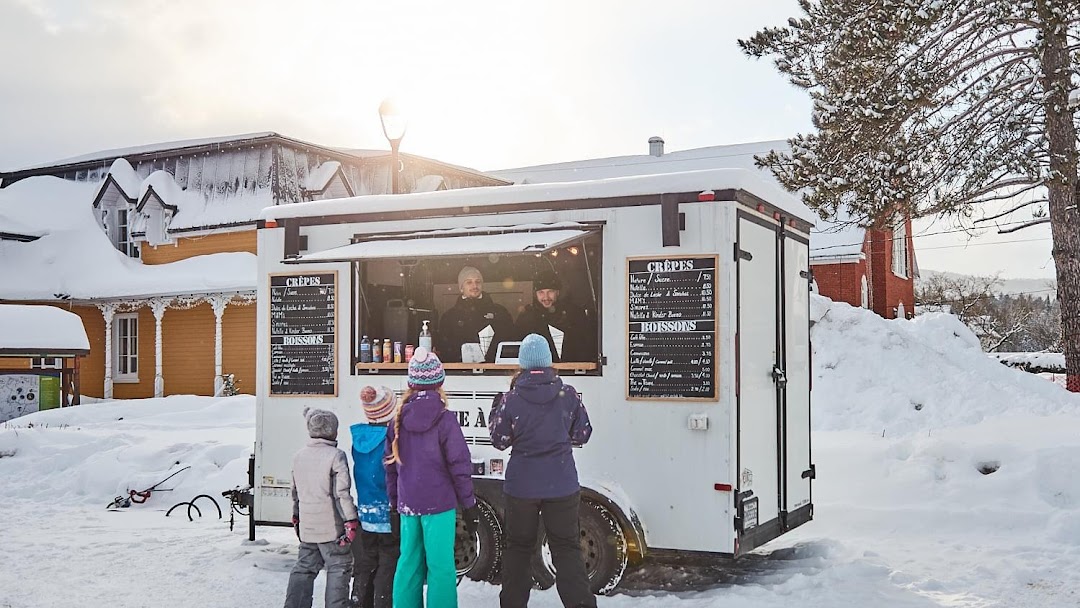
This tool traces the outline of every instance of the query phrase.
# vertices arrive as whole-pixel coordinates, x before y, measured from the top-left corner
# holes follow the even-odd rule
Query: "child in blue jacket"
[[[352,604],[354,608],[391,608],[393,583],[399,552],[399,529],[396,511],[392,513],[386,487],[383,459],[388,424],[395,416],[397,401],[396,393],[384,386],[364,386],[360,394],[367,422],[351,425],[353,466],[361,531],[359,542],[353,543],[354,573],[352,592]]]

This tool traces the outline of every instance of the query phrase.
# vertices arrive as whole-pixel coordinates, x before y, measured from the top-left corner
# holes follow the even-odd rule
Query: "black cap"
[[[561,282],[558,277],[554,272],[545,270],[538,273],[533,280],[533,288],[535,292],[544,289],[561,290]]]

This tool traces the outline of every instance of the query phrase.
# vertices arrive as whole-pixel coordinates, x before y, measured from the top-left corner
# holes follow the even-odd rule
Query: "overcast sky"
[[[506,0],[285,1],[271,0],[0,0],[0,53],[6,59],[0,89],[0,171],[94,151],[157,142],[270,130],[323,145],[386,148],[376,111],[381,100],[392,96],[408,110],[409,126],[402,150],[483,170],[598,157],[646,153],[648,137],[660,134],[670,150],[784,138],[811,128],[809,99],[781,78],[769,62],[748,59],[738,51],[736,40],[797,14],[797,0],[760,0],[755,3],[708,0],[552,0],[525,2]],[[1053,277],[1048,229],[1043,227],[1004,237],[975,239],[967,248],[959,234],[920,236],[914,244],[922,268],[1017,277]],[[952,227],[940,223],[915,232],[942,232]]]

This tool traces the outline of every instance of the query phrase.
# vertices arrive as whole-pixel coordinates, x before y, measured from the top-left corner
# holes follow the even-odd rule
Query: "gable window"
[[[48,357],[36,357],[31,359],[31,369],[62,369],[62,359],[58,357],[54,358]]]
[[[114,247],[129,257],[138,259],[141,255],[138,245],[132,237],[132,225],[136,212],[125,206],[109,206],[102,210],[103,226]]]
[[[126,209],[116,209],[116,227],[114,237],[114,243],[117,249],[129,257],[136,258],[140,257],[138,247],[131,235],[131,225],[132,213]]]
[[[892,247],[892,271],[895,275],[906,278],[909,276],[908,251],[907,243],[906,222],[901,220],[894,228],[893,232]]]
[[[114,337],[114,381],[123,382],[138,382],[138,314],[124,314],[115,316],[113,325]]]

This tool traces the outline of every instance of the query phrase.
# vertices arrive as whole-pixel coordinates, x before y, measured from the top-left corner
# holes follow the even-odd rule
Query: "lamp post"
[[[383,131],[391,146],[391,194],[400,194],[399,174],[400,170],[399,145],[406,132],[406,122],[404,116],[400,113],[398,107],[390,99],[386,99],[379,105],[379,115]]]

